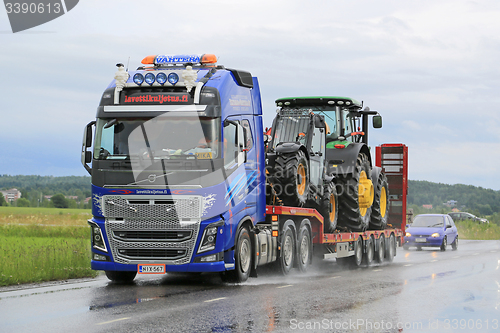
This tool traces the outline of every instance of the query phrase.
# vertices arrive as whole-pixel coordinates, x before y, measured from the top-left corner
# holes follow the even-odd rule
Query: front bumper
[[[180,265],[165,265],[166,272],[221,272],[226,270],[224,261],[218,261],[220,262],[200,263],[192,263]],[[137,271],[137,264],[124,264],[109,262],[104,262],[91,260],[91,267],[93,270],[114,271]]]
[[[405,237],[405,241],[404,245],[406,246],[427,247],[440,247],[442,244],[444,236],[436,237],[426,237],[425,238],[425,242],[421,241],[417,241],[417,237],[411,237]],[[420,239],[424,238],[424,237],[418,237]]]

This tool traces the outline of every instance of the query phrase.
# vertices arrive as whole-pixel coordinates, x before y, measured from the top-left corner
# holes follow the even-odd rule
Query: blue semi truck
[[[307,184],[306,201],[294,206],[284,205],[269,182],[276,175],[266,175],[267,153],[274,162],[279,151],[271,147],[281,146],[264,133],[260,92],[257,79],[248,72],[218,65],[214,54],[197,55],[155,55],[144,58],[141,67],[131,72],[119,63],[115,78],[103,93],[95,119],[85,127],[81,153],[82,163],[92,178],[92,219],[88,221],[91,228],[92,254],[91,269],[105,271],[108,278],[114,281],[131,281],[139,274],[164,274],[170,272],[220,272],[223,281],[243,282],[250,276],[257,276],[257,266],[273,263],[285,275],[295,266],[305,272],[315,252],[329,258],[347,259],[355,265],[370,264],[373,259],[392,261],[397,245],[402,242],[401,226],[372,231],[362,230],[335,230],[337,216],[337,193],[328,187],[328,197],[312,185],[325,180],[334,181],[335,176],[327,175],[328,161],[323,162],[321,180]],[[371,180],[371,171],[363,171],[363,186],[359,187],[359,202],[377,200]],[[306,113],[315,135],[331,134],[323,116]],[[314,172],[307,167],[298,171],[295,186],[304,191],[306,183]],[[382,215],[390,214],[390,199],[384,188]],[[335,142],[352,141],[351,148],[357,144],[341,132]],[[330,98],[340,105],[351,99]],[[326,204],[315,207],[314,196]],[[313,156],[323,156],[319,149],[325,149],[324,143]],[[360,208],[365,214],[372,208]],[[329,226],[324,227],[325,215]],[[267,171],[276,172],[274,166]]]

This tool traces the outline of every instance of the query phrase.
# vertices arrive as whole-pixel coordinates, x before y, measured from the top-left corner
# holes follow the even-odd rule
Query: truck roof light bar
[[[217,63],[217,57],[213,54],[204,54],[200,55],[150,55],[145,57],[141,62],[142,64],[165,65],[177,65],[182,64],[182,65],[190,63],[191,64],[195,64],[208,65],[212,64],[213,65]]]

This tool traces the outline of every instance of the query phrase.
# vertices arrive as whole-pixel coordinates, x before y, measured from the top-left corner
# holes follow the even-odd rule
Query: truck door
[[[325,136],[324,129],[314,127],[313,134],[310,152],[310,183],[316,187],[316,193],[322,194],[321,186],[323,182],[324,165],[325,155]]]

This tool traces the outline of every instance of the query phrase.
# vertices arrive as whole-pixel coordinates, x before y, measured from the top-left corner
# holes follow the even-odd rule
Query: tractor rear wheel
[[[338,216],[338,198],[335,184],[333,181],[328,184],[324,186],[324,194],[320,204],[320,212],[324,218],[324,233],[331,233],[336,229]]]
[[[365,231],[368,227],[370,219],[374,194],[373,184],[371,180],[371,168],[370,163],[365,154],[359,154],[353,173],[345,176],[339,175],[337,178],[337,191],[339,194],[339,210],[340,216],[339,221],[339,225],[347,228],[353,231]]]
[[[309,163],[303,151],[300,150],[294,153],[281,154],[276,157],[274,174],[272,178],[275,190],[285,206],[295,206],[302,207],[306,203],[309,190]]]
[[[389,206],[389,199],[388,184],[387,177],[381,172],[378,176],[377,182],[374,195],[374,199],[372,207],[370,223],[370,229],[381,230],[385,229],[387,227]]]

